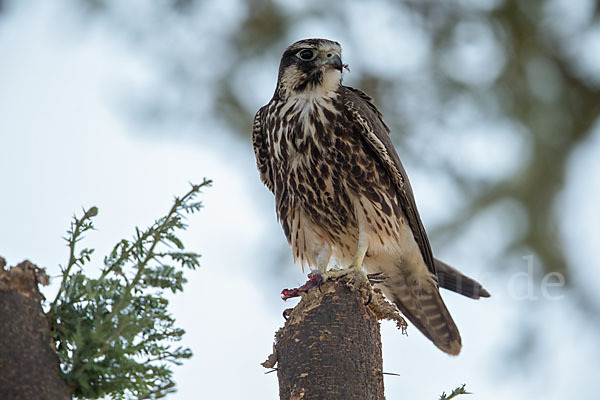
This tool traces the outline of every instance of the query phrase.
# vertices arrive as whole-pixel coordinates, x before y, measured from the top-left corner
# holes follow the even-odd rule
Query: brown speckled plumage
[[[389,130],[371,98],[359,90],[341,85],[341,49],[339,43],[321,39],[310,39],[293,43],[283,54],[275,94],[269,103],[257,112],[253,128],[253,143],[261,179],[275,196],[277,214],[295,258],[315,269],[325,270],[331,256],[341,266],[349,265],[361,242],[368,246],[363,266],[369,272],[382,272],[389,277],[381,286],[385,294],[394,302],[413,324],[440,348],[450,354],[458,354],[461,347],[460,335],[439,294],[434,260],[426,233],[418,213],[411,187],[403,167],[389,137]]]

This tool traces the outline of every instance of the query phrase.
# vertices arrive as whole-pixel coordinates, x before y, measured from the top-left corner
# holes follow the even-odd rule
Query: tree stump
[[[286,310],[289,317],[284,326],[275,335],[274,352],[262,366],[272,368],[277,363],[280,400],[342,399],[385,400],[384,393],[381,338],[379,320],[386,318],[397,320],[399,327],[405,328],[406,324],[393,305],[387,302],[378,290],[373,291],[369,283],[362,274],[350,270],[347,275],[314,288],[303,294],[300,303],[291,310]]]
[[[48,277],[45,272],[28,261],[23,262],[9,270],[5,270],[5,261],[0,257],[0,399],[56,400],[71,399],[70,389],[61,378],[59,363],[53,346],[47,321],[40,304],[42,297],[38,289],[37,283],[48,284]]]

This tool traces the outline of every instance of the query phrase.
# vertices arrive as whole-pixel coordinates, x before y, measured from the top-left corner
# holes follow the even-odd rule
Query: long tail
[[[438,283],[440,287],[453,291],[460,294],[474,299],[478,299],[481,297],[490,297],[490,293],[478,282],[473,279],[466,276],[456,269],[437,259],[434,259],[434,263],[438,279]]]
[[[441,350],[451,355],[459,355],[462,346],[460,334],[453,320],[440,295],[436,284],[433,279],[418,279],[413,275],[407,275],[400,273],[387,279],[379,285],[387,297],[396,304],[402,313],[429,339]]]

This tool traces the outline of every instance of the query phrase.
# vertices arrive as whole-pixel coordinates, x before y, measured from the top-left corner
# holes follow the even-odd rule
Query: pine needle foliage
[[[212,181],[204,180],[201,184],[193,185],[183,197],[176,197],[170,211],[145,230],[136,229],[132,239],[122,239],[105,258],[98,278],[91,278],[85,274],[84,267],[90,260],[93,250],[88,248],[78,250],[77,246],[86,232],[94,229],[93,220],[99,210],[92,206],[78,219],[75,215],[65,238],[69,249],[69,261],[62,269],[61,285],[55,298],[49,305],[47,314],[64,378],[72,388],[76,398],[145,399],[158,399],[175,390],[172,378],[172,367],[193,356],[189,348],[175,347],[175,342],[181,340],[185,330],[175,327],[175,321],[168,311],[168,301],[164,296],[165,289],[175,293],[183,290],[185,269],[194,269],[199,266],[199,254],[185,251],[184,245],[176,234],[186,229],[185,216],[201,209],[201,203],[194,200],[203,187],[209,186]]]

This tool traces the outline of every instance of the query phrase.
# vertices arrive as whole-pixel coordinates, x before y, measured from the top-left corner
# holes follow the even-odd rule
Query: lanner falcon
[[[388,278],[378,284],[384,293],[420,331],[444,352],[455,356],[461,351],[461,336],[439,293],[439,285],[472,298],[488,297],[489,293],[478,283],[433,257],[429,241],[418,212],[409,180],[389,137],[390,131],[370,97],[362,91],[342,85],[342,72],[346,65],[342,63],[340,43],[323,39],[306,39],[294,43],[285,50],[281,59],[276,90],[270,102],[256,113],[253,126],[253,145],[261,180],[275,195],[277,215],[293,251],[294,259],[310,266],[312,270],[325,273],[331,258],[339,265],[365,269],[369,274],[381,273]]]

